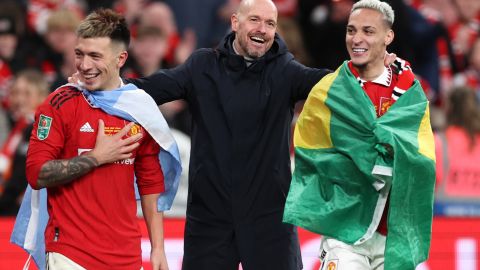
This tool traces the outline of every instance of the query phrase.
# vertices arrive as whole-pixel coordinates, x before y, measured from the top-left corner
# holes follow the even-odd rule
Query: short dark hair
[[[121,15],[110,9],[97,9],[86,17],[79,25],[77,29],[77,36],[81,38],[85,38],[106,37],[110,38],[113,42],[118,42],[125,45],[126,50],[130,43],[130,32],[127,24],[125,18]]]

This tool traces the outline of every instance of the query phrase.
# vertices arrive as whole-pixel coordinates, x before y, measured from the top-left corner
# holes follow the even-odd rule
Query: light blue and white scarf
[[[141,125],[161,147],[159,159],[164,174],[165,192],[158,198],[158,211],[170,210],[178,188],[181,171],[181,165],[178,147],[163,116],[152,97],[132,84],[123,85],[119,88],[111,91],[88,91],[74,84],[67,84],[81,91],[93,106],[100,108],[110,115],[114,115]],[[28,185],[17,217],[10,241],[25,249],[32,257],[40,270],[45,269],[45,248],[44,233],[48,220],[46,189],[34,190]],[[29,260],[25,266],[28,268]]]

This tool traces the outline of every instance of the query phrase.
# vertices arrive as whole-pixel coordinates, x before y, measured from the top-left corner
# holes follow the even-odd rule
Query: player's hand
[[[98,132],[95,146],[93,150],[87,153],[87,155],[92,156],[96,159],[99,165],[100,165],[126,159],[132,157],[132,151],[136,149],[140,145],[138,141],[142,138],[142,133],[138,133],[127,138],[123,138],[130,130],[135,123],[132,122],[127,125],[117,133],[112,136],[106,135],[104,129],[104,122],[100,118],[98,126]]]
[[[67,81],[69,82],[67,83],[71,83],[80,85],[83,83],[80,80],[80,76],[78,71],[72,74],[72,75],[68,77]]]
[[[152,267],[153,270],[168,270],[168,266],[165,253],[163,249],[152,249],[151,254],[150,260]]]
[[[395,53],[390,53],[386,52],[384,58],[384,65],[387,67],[393,64],[395,61],[397,57]]]

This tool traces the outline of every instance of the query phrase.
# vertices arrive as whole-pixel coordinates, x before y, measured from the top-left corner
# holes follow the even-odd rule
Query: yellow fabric
[[[307,100],[304,107],[303,117],[296,123],[294,134],[294,146],[309,149],[333,148],[333,146],[330,135],[330,125],[331,113],[330,109],[326,106],[325,102],[328,97],[328,91],[331,85],[338,75],[339,69],[335,72],[327,75],[318,83],[313,87]],[[308,126],[310,128],[301,128],[304,126]]]
[[[418,139],[419,153],[434,161],[435,161],[435,145],[431,127],[430,122],[429,106],[427,105],[424,116],[423,117],[420,124],[418,132]]]

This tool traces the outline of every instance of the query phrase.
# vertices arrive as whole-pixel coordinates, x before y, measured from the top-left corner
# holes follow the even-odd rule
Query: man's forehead
[[[81,37],[77,37],[76,47],[81,47],[86,46],[91,47],[106,48],[113,44],[110,38],[106,37],[89,37],[85,38]]]
[[[384,18],[383,14],[378,11],[373,9],[363,8],[362,9],[358,9],[354,11],[351,13],[348,22],[348,26],[353,25],[365,27],[378,27],[378,25],[383,24],[384,24]]]
[[[273,2],[266,0],[251,0],[249,1],[241,1],[243,6],[239,8],[239,13],[243,13],[244,15],[251,16],[266,17],[270,17],[269,19],[275,20],[276,22],[277,18],[277,11],[276,7],[273,3]]]

